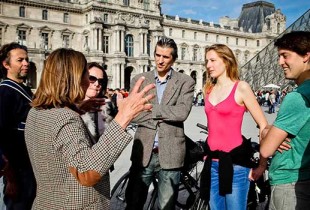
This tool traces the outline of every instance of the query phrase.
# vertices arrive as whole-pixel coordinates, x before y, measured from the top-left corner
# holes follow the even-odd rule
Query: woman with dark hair
[[[105,104],[99,107],[98,106],[99,111],[95,110],[96,111],[90,111],[83,114],[81,116],[84,122],[93,141],[97,142],[99,138],[104,132],[108,125],[113,119],[115,117],[112,104],[110,100],[105,96],[106,91],[108,82],[107,75],[105,71],[101,65],[95,62],[87,63],[87,68],[89,72],[89,86],[86,92],[84,101],[90,100],[96,98],[105,98]],[[110,194],[110,184],[109,171],[104,175],[103,180],[105,180],[105,186],[106,186],[105,190],[104,195],[108,198]]]
[[[93,111],[87,112],[81,116],[86,125],[90,133],[92,138],[97,141],[99,137],[104,131],[107,125],[114,117],[113,106],[112,108],[111,102],[105,95],[108,81],[106,73],[102,66],[95,62],[87,63],[87,68],[89,72],[89,86],[86,92],[84,102],[90,99],[99,98],[105,98],[105,104],[99,107],[98,106],[99,111]]]
[[[118,101],[119,112],[106,128],[104,132],[96,142],[92,140],[81,118],[79,109],[76,104],[81,104],[85,97],[90,81],[85,56],[80,52],[70,49],[61,48],[54,51],[50,54],[46,61],[39,86],[35,94],[31,109],[26,122],[25,135],[27,147],[37,183],[37,194],[32,209],[109,209],[109,195],[104,194],[109,186],[105,185],[104,177],[123,150],[132,139],[131,135],[126,133],[125,129],[132,119],[137,116],[140,112],[149,110],[153,107],[146,102],[154,97],[153,95],[146,95],[150,89],[154,88],[154,84],[146,86],[139,93],[139,89],[144,80],[143,76],[139,79],[129,97]],[[93,100],[94,103],[100,105],[99,101]]]

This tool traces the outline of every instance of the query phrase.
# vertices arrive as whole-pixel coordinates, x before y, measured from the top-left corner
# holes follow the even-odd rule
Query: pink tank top
[[[237,146],[241,145],[242,141],[241,126],[242,126],[243,116],[246,109],[245,106],[238,105],[234,97],[238,82],[236,82],[231,92],[228,97],[214,106],[209,101],[209,94],[206,95],[205,110],[207,116],[209,132],[207,142],[212,152],[213,151],[218,150],[226,152],[229,152]]]

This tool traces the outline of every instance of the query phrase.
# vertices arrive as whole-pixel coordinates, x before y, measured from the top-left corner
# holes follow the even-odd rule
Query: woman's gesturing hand
[[[125,129],[132,119],[136,117],[138,115],[143,111],[148,111],[152,109],[152,105],[148,102],[153,98],[154,98],[154,94],[148,94],[149,90],[155,88],[155,84],[151,84],[147,85],[140,91],[139,90],[141,86],[145,79],[146,78],[142,77],[137,80],[137,81],[131,92],[128,97],[124,98],[123,98],[121,94],[118,94],[117,99],[118,113],[115,118],[116,121]]]

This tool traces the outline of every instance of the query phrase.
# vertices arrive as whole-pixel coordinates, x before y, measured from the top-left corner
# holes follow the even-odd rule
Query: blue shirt
[[[160,105],[162,97],[167,85],[168,80],[170,79],[172,74],[172,72],[171,68],[167,75],[165,80],[164,81],[160,81],[156,70],[155,73],[155,78],[154,78],[155,80],[157,95],[158,102]],[[158,133],[157,131],[155,137],[154,141],[154,145],[153,148],[159,147],[158,146]]]

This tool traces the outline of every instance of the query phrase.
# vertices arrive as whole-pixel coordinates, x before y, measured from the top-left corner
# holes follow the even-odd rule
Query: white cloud
[[[183,10],[184,13],[188,15],[196,15],[197,13],[197,12],[191,9],[186,9],[188,10]]]

